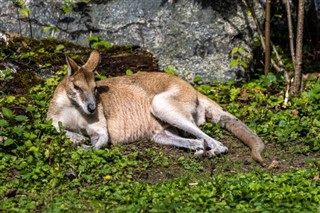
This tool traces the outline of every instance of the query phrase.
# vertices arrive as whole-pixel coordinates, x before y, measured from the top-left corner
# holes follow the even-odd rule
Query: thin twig
[[[22,35],[21,28],[20,18],[18,6],[17,8],[16,12],[17,10],[17,14],[19,29],[19,34]]]
[[[288,23],[289,39],[290,49],[292,60],[292,62],[295,68],[296,59],[295,56],[294,37],[293,33],[292,18],[290,4],[289,0],[286,0],[286,4],[287,18]]]
[[[32,25],[30,16],[30,12],[28,11],[27,10],[28,16],[28,20],[29,24],[30,34],[31,40],[33,38]]]

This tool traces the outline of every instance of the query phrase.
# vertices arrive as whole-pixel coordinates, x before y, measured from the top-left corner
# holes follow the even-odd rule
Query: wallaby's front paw
[[[99,135],[100,134],[95,134],[91,136],[91,141],[94,148],[95,149],[99,149],[103,147],[106,147],[108,144],[108,136],[103,134]]]
[[[66,135],[76,146],[80,144],[85,141],[86,141],[86,138],[82,135],[78,133],[67,131],[66,130]]]
[[[90,136],[92,146],[95,146],[99,140],[99,134],[95,133]]]

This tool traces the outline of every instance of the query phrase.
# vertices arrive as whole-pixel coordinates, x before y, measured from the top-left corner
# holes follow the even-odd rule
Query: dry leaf
[[[280,162],[276,160],[273,160],[269,166],[268,169],[278,168],[280,164]]]

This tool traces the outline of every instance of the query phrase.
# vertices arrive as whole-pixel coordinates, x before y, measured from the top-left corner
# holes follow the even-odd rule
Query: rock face
[[[78,0],[73,1],[61,0],[27,0],[23,7],[29,8],[32,33],[33,37],[40,38],[51,36],[59,39],[63,39],[87,45],[90,35],[100,35],[103,39],[116,44],[129,44],[136,45],[153,53],[159,62],[160,69],[171,66],[184,78],[191,80],[196,76],[201,76],[204,82],[213,80],[226,81],[230,79],[241,79],[244,71],[240,68],[230,68],[231,52],[234,47],[245,47],[249,53],[252,51],[251,46],[254,35],[253,22],[241,0],[137,0],[111,0],[107,1],[97,0]],[[20,33],[19,22],[21,26],[21,35],[30,36],[31,32],[28,18],[21,15],[18,22],[17,7],[9,0],[0,0],[0,29],[11,32]],[[258,13],[260,19],[263,12]]]

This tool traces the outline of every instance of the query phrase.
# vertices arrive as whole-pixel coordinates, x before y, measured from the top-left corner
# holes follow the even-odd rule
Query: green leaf
[[[99,41],[102,39],[98,36],[92,36],[86,39],[88,40],[88,41],[92,43],[94,43]]]
[[[239,54],[242,55],[244,51],[244,49],[240,47],[238,49]]]
[[[133,71],[129,69],[127,70],[126,71],[126,75],[132,75],[133,73]]]
[[[28,139],[25,143],[25,144],[29,149],[32,145],[32,142],[29,140]]]
[[[5,100],[6,100],[6,103],[10,103],[9,104],[14,102],[16,99],[16,97],[11,95],[9,96],[7,96]]]
[[[312,123],[313,123],[313,125],[317,126],[315,127],[320,127],[320,121],[316,118],[315,118]]]
[[[9,146],[14,143],[14,140],[9,138],[10,139],[5,140],[4,145],[5,146]]]
[[[19,14],[26,17],[29,17],[30,11],[28,8],[22,8],[19,10]]]
[[[277,79],[275,75],[271,73],[268,73],[267,78],[271,83],[274,82],[276,82]]]
[[[25,4],[25,0],[14,0],[12,1],[16,7],[20,8]]]
[[[233,101],[235,100],[240,93],[241,89],[240,91],[240,88],[232,88],[230,91],[230,100]]]
[[[26,59],[30,57],[36,56],[37,55],[33,52],[32,51],[28,52],[22,52],[20,55],[20,56],[22,59]]]
[[[248,67],[248,65],[245,61],[241,60],[241,62],[240,62],[242,67],[245,69],[249,68]]]
[[[41,48],[36,52],[41,53],[45,53],[45,51],[46,53],[45,48],[41,47],[43,48]]]
[[[13,111],[12,111],[9,109],[5,107],[2,108],[2,112],[4,116],[4,117],[8,118],[12,118],[14,115]]]
[[[49,67],[53,66],[52,65],[51,63],[47,63],[43,65],[40,65],[38,66],[42,69]]]
[[[5,127],[9,125],[9,124],[6,120],[2,119],[0,119],[0,127]]]
[[[239,60],[237,59],[232,59],[230,63],[230,67],[233,68],[238,66]]]
[[[202,77],[200,76],[195,76],[193,80],[194,83],[200,83],[198,82],[202,81]]]
[[[46,101],[38,101],[37,104],[42,107],[45,107],[47,103]]]
[[[234,54],[238,52],[238,47],[234,47],[232,50],[231,54],[233,55]]]
[[[96,42],[92,44],[92,47],[97,49],[100,48],[110,48],[112,45],[113,44],[107,41],[101,40],[103,41]]]
[[[65,0],[63,4],[63,7],[62,8],[65,14],[70,14],[68,13],[72,12],[74,5],[75,4],[74,1],[70,0]]]
[[[51,26],[44,26],[43,29],[44,34],[45,33],[49,32],[52,28]]]
[[[58,53],[56,52],[61,52],[61,50],[62,50],[66,47],[62,44],[60,44],[56,46],[55,52]]]
[[[169,66],[165,68],[164,67],[164,72],[168,74],[176,75],[177,77],[178,74],[174,67],[173,66]]]
[[[24,121],[28,120],[28,117],[24,115],[17,115],[17,117],[16,115],[14,119],[17,121]]]
[[[26,132],[24,133],[24,137],[25,137],[32,140],[38,137],[37,136],[37,135],[31,132]]]

